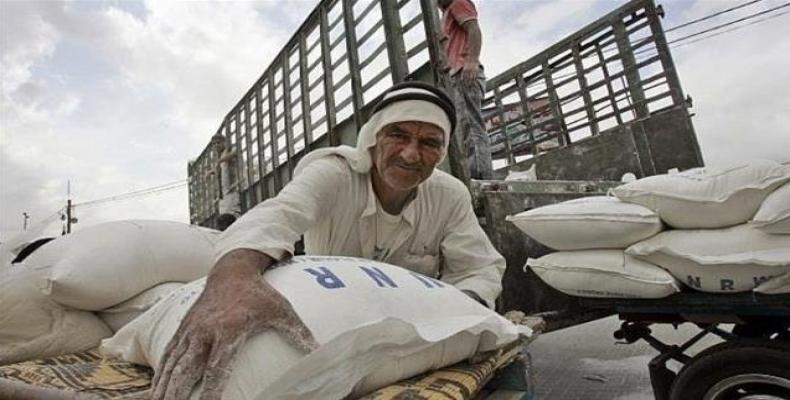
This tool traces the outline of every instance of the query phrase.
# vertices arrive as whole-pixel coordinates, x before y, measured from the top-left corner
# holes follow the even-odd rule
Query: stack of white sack
[[[763,160],[712,167],[698,168],[678,173],[648,177],[613,189],[613,193],[622,201],[643,205],[655,211],[666,224],[674,228],[628,248],[627,254],[660,266],[691,288],[705,292],[722,293],[754,291],[772,294],[790,292],[790,238],[788,227],[790,215],[790,166]]]
[[[96,225],[56,239],[36,250],[21,263],[15,264],[0,276],[0,364],[81,351],[96,347],[105,338],[142,313],[170,292],[183,284],[205,276],[214,264],[214,246],[219,232],[180,223],[165,221],[120,221]]]
[[[27,360],[82,351],[96,347],[102,339],[112,335],[112,331],[97,316],[90,312],[71,309],[60,305],[48,298],[37,286],[42,278],[42,271],[14,266],[0,273],[0,365],[4,365]]]
[[[537,259],[529,258],[527,264],[547,284],[567,294],[584,297],[655,298],[665,297],[678,291],[678,285],[670,274],[655,265],[624,255],[624,249],[630,245],[653,236],[662,231],[662,224],[657,214],[644,206],[626,203],[612,197],[595,196],[581,198],[522,212],[507,218],[534,240],[559,251]]]
[[[308,355],[295,348],[277,332],[266,332],[249,338],[235,359],[222,399],[331,399],[352,398],[420,373],[460,362],[478,353],[495,349],[531,333],[527,327],[519,328],[493,311],[481,305],[450,285],[392,265],[357,258],[300,256],[279,264],[265,273],[262,277],[287,298],[321,346]],[[102,343],[102,354],[157,368],[164,351],[186,313],[203,290],[205,278],[179,289]]]

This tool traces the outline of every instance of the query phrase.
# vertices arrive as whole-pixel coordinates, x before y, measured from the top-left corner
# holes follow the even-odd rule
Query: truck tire
[[[681,369],[671,389],[670,400],[699,400],[770,399],[785,400],[790,399],[790,348],[787,344],[770,341],[741,340],[722,343],[714,346],[700,353]]]

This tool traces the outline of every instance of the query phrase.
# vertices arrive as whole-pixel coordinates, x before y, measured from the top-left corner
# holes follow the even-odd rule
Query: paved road
[[[574,400],[578,399],[595,400],[653,400],[647,364],[658,352],[642,341],[632,344],[616,344],[612,334],[620,325],[620,321],[614,316],[543,335],[530,345],[535,371],[536,396],[540,400]],[[668,325],[661,325],[654,329],[655,336],[666,343],[679,344],[698,332],[697,328],[685,323],[676,330]],[[714,337],[709,336],[689,350],[692,354],[716,342]]]

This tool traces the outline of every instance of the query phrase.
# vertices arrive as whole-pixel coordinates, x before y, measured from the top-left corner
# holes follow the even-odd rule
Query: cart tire
[[[700,353],[682,368],[672,387],[669,400],[712,400],[748,398],[748,394],[755,395],[763,394],[765,399],[790,399],[790,345],[769,341],[740,340],[718,344]]]

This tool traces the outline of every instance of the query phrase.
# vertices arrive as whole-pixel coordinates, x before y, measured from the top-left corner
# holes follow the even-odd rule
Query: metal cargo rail
[[[491,136],[496,166],[502,176],[507,170],[523,170],[535,165],[538,179],[557,180],[618,180],[625,171],[645,176],[663,172],[670,168],[685,168],[702,165],[702,158],[688,113],[686,101],[659,21],[663,11],[650,0],[632,0],[531,58],[490,79],[484,105],[487,129]],[[408,79],[442,82],[431,61],[437,59],[439,15],[434,0],[322,0],[265,71],[224,119],[216,132],[227,138],[240,156],[231,178],[232,189],[240,193],[243,211],[276,194],[291,178],[294,166],[305,153],[319,147],[355,143],[357,129],[365,119],[366,107],[391,84]],[[214,173],[218,157],[209,145],[189,166],[190,210],[192,223],[213,226],[217,215],[217,201],[220,195],[219,180]]]
[[[224,119],[217,132],[228,139],[239,155],[232,185],[241,194],[243,211],[276,194],[291,178],[294,166],[305,153],[315,148],[355,143],[357,128],[362,124],[365,109],[373,100],[394,83],[410,79],[432,80],[430,62],[438,50],[437,29],[439,19],[434,0],[322,0],[261,76]],[[212,173],[217,157],[209,146],[189,165],[190,211],[192,223],[211,226],[216,216],[216,201],[219,193],[218,180]]]

